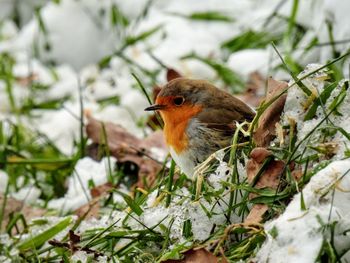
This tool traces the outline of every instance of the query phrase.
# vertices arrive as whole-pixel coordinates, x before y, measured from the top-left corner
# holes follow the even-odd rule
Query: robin
[[[177,164],[187,176],[192,176],[194,172],[194,168],[205,160],[214,152],[230,145],[235,129],[235,122],[251,121],[255,117],[255,112],[247,105],[230,94],[217,88],[207,81],[182,78],[178,78],[171,81],[164,86],[159,93],[154,104],[144,110],[147,111],[159,111],[164,123],[164,131],[165,139],[172,157]]]

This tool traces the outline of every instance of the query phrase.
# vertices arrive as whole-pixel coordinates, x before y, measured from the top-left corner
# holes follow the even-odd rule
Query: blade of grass
[[[312,93],[304,84],[301,80],[297,78],[297,76],[293,73],[285,62],[282,56],[278,50],[275,44],[273,42],[272,45],[275,51],[279,57],[282,63],[286,69],[292,77],[293,79],[298,85],[306,95],[310,96]]]
[[[40,247],[47,241],[52,238],[60,232],[62,231],[70,225],[72,221],[72,217],[68,217],[63,220],[46,230],[34,237],[27,239],[22,242],[18,244],[17,248],[22,252],[29,249],[35,249]]]
[[[237,170],[237,156],[236,158],[237,150],[238,136],[240,132],[240,130],[244,124],[245,123],[241,124],[236,123],[236,129],[234,135],[232,139],[232,145],[230,151],[230,155],[228,165],[228,167],[232,167],[231,173],[232,172],[231,178],[231,182],[233,185],[238,183],[238,178],[239,176]],[[227,219],[230,220],[232,211],[233,211],[233,203],[236,195],[236,191],[230,191],[230,195],[227,213]]]
[[[112,168],[110,158],[110,151],[108,142],[108,138],[105,125],[102,121],[101,123],[102,129],[102,140],[101,140],[104,150],[103,148],[105,155],[106,153],[107,159],[107,166],[108,170],[107,171],[108,175],[107,177],[109,182],[114,183],[115,183],[112,176]]]
[[[147,99],[150,105],[152,105],[152,101],[146,90],[146,89],[141,81],[134,72],[133,74],[132,72],[132,76],[134,77],[138,84],[141,89],[141,90]],[[164,126],[163,122],[161,118],[157,112],[155,112],[155,115],[158,121],[162,127]]]
[[[98,238],[100,237],[109,230],[121,220],[122,219],[118,219],[109,226],[97,234],[86,243],[83,247],[84,248],[86,248],[91,244]]]
[[[130,36],[125,39],[125,43],[121,50],[123,50],[128,46],[133,45],[140,41],[142,41],[146,39],[152,35],[160,30],[163,26],[164,25],[159,25],[154,27],[149,30],[143,32],[136,36]]]
[[[305,113],[304,121],[306,121],[312,119],[316,113],[318,106],[321,106],[319,105],[324,104],[329,97],[332,91],[336,88],[338,83],[334,82],[336,83],[333,83],[324,88],[324,89],[318,97],[313,103],[306,114]]]
[[[284,44],[286,49],[289,54],[292,48],[291,40],[293,40],[294,39],[292,35],[295,24],[297,12],[298,12],[299,0],[293,0],[293,4],[292,6],[291,13],[288,20],[288,26],[286,32],[285,30],[284,39]]]
[[[205,12],[198,12],[192,13],[188,15],[183,14],[179,13],[171,13],[169,14],[173,15],[189,19],[193,20],[204,21],[211,21],[228,22],[232,22],[235,20],[234,19],[222,13],[215,11],[207,11]]]
[[[270,44],[272,42],[278,41],[280,37],[271,35],[267,32],[261,32],[250,30],[248,30],[241,34],[237,36],[236,36],[222,44],[221,47],[227,49],[232,53],[245,49],[252,49],[263,48]]]
[[[77,82],[78,86],[79,102],[79,108],[80,112],[79,121],[80,135],[79,133],[80,139],[79,145],[80,147],[80,155],[79,159],[81,159],[84,157],[85,153],[85,143],[86,141],[84,137],[84,106],[83,97],[82,92],[83,94],[83,88],[80,82],[80,80],[78,77]]]
[[[168,184],[167,186],[168,194],[166,198],[166,207],[170,207],[169,206],[171,202],[171,195],[173,183],[174,176],[176,163],[175,165],[175,163],[173,159],[171,162],[171,164],[168,177]]]
[[[139,216],[143,213],[143,210],[138,203],[133,200],[129,195],[122,192],[118,190],[114,190],[114,192],[115,192],[122,196],[124,200],[133,212]]]
[[[11,180],[8,180],[5,191],[3,199],[3,201],[0,212],[0,232],[2,232],[2,224],[4,219],[4,215],[7,202],[7,200],[9,192],[9,188],[10,184],[9,181]]]
[[[295,82],[290,85],[284,90],[268,101],[260,105],[254,118],[249,128],[249,133],[252,133],[256,126],[261,116],[266,109],[279,98],[284,94],[288,92],[289,89],[295,85],[297,85],[297,82]],[[312,75],[325,68],[341,60],[350,55],[350,51],[347,51],[347,52],[337,58],[336,58],[322,66],[312,71],[300,78],[297,80],[301,81]]]

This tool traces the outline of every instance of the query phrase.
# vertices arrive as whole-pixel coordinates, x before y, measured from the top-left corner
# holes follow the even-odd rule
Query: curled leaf
[[[283,110],[287,94],[283,94],[276,100],[264,111],[259,119],[257,128],[253,134],[253,138],[255,142],[258,147],[266,147],[270,142],[276,135],[276,123],[278,123],[280,119],[280,116]],[[288,84],[285,82],[279,81],[269,78],[268,81],[268,92],[265,100],[265,104],[271,101],[288,87]]]
[[[146,181],[147,185],[151,185],[155,180],[157,174],[160,170],[162,166],[157,160],[157,156],[153,156],[151,149],[154,148],[166,155],[167,151],[162,134],[160,131],[154,133],[144,140],[138,138],[130,133],[125,129],[122,126],[110,123],[103,123],[89,116],[88,117],[88,125],[85,127],[89,138],[95,143],[102,145],[106,145],[110,154],[117,158],[119,164],[128,163],[132,163],[137,166],[138,178],[137,186],[144,187],[144,182]]]

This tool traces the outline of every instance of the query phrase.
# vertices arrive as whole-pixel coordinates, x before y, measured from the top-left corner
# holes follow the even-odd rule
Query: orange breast
[[[202,110],[201,106],[186,105],[186,104],[179,107],[173,106],[160,111],[161,116],[164,122],[164,132],[166,143],[174,149],[177,154],[181,153],[181,152],[187,148],[188,144],[188,138],[186,134],[186,129],[191,118],[198,114]]]

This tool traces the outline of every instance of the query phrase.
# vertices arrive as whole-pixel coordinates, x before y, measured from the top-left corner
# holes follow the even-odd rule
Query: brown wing
[[[222,136],[228,136],[232,137],[236,128],[235,123],[238,122],[248,121],[252,121],[256,113],[247,105],[241,101],[236,98],[225,92],[218,92],[219,94],[209,101],[209,107],[206,107],[203,111],[198,114],[197,118],[200,123],[208,128],[216,130],[221,132]]]
[[[203,123],[201,124],[212,130],[220,132],[222,136],[226,136],[231,137],[234,135],[235,129],[236,128],[235,124],[229,124],[211,123]]]

